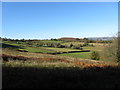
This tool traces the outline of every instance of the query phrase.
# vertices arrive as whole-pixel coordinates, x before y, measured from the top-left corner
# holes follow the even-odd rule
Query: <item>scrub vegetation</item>
[[[0,55],[2,58],[3,79],[3,88],[54,88],[52,87],[58,88],[62,87],[69,88],[120,88],[119,84],[120,78],[119,79],[120,69],[120,65],[116,58],[117,54],[110,54],[114,52],[112,50],[111,52],[106,48],[116,47],[116,46],[112,44],[112,41],[100,42],[91,41],[86,39],[81,41],[67,41],[55,39],[47,40],[24,40],[26,39],[16,40],[3,38],[1,43],[0,43],[2,46],[1,51],[2,49],[2,54]],[[107,51],[107,55],[112,55],[109,57],[105,56]]]

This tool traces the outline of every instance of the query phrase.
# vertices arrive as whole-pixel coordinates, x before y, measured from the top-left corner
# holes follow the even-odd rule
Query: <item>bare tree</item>
[[[120,37],[114,37],[112,41],[112,43],[110,43],[105,47],[104,51],[104,55],[106,59],[110,59],[107,61],[111,60],[116,62],[120,62]]]

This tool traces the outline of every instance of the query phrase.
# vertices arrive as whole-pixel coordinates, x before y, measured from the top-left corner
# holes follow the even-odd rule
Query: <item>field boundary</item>
[[[64,52],[60,52],[50,53],[46,53],[49,54],[55,55],[60,54],[66,53],[70,53],[83,52],[90,52],[90,50],[84,50],[80,51],[72,51]]]

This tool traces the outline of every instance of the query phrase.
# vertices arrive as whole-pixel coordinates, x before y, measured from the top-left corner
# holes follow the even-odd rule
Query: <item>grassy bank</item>
[[[120,72],[120,68],[116,67],[90,67],[82,68],[78,67],[74,67],[71,65],[70,64],[68,65],[62,63],[56,64],[51,63],[47,64],[48,63],[43,64],[40,62],[35,64],[33,63],[29,63],[27,62],[26,64],[22,62],[21,63],[21,64],[17,62],[12,62],[14,63],[10,65],[10,63],[8,64],[5,63],[3,66],[3,89],[6,88],[34,88],[32,89],[39,88],[50,88],[48,89],[55,88],[120,88],[119,83],[120,79],[119,76]]]
[[[76,53],[76,54],[75,58],[73,57],[64,56],[45,54],[38,53],[24,52],[20,52],[13,49],[3,48],[3,56],[2,54],[3,60],[2,67],[3,85],[3,89],[6,88],[30,88],[34,89],[39,88],[50,88],[48,89],[55,88],[120,88],[119,85],[119,80],[120,82],[119,76],[120,72],[120,68],[118,67],[118,63],[112,62],[98,61],[87,59],[83,59],[88,56],[89,53],[83,52],[80,54],[86,53],[86,56],[82,55],[81,56],[83,57],[79,58],[76,58],[80,53]],[[8,59],[7,60],[7,61],[4,60]],[[69,53],[72,54],[74,53]]]

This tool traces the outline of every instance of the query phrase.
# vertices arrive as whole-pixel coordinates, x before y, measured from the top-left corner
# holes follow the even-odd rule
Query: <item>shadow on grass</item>
[[[11,49],[15,48],[14,49],[18,48],[22,48],[21,47],[13,45],[6,44],[2,43],[2,48],[13,48]]]
[[[90,68],[81,69],[76,67],[68,68],[47,68],[43,67],[39,68],[25,67],[24,68],[20,67],[3,67],[3,89],[6,88],[41,88],[76,88],[120,88],[119,84],[120,80],[120,68],[113,67],[99,68],[96,67]]]

